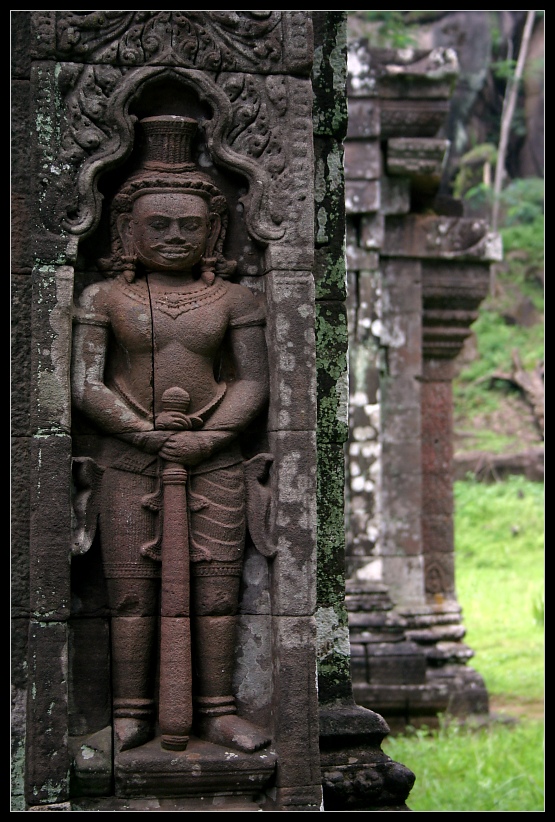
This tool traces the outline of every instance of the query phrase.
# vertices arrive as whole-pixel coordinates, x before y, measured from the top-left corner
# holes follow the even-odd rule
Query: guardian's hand
[[[190,467],[196,466],[211,454],[213,442],[213,437],[203,432],[189,431],[180,431],[171,435],[159,450],[159,456],[168,461],[181,463],[185,466]]]

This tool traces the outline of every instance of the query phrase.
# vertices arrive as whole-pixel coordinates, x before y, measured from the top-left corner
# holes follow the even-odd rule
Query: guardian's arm
[[[105,384],[105,374],[110,322],[104,302],[104,293],[101,286],[92,286],[84,291],[74,316],[71,389],[73,405],[102,431],[116,435],[131,432],[150,431],[153,425],[147,420],[142,418]]]

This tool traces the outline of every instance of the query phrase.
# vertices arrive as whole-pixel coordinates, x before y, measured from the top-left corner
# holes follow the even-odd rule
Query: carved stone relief
[[[264,73],[286,70],[308,72],[312,57],[305,13],[292,11],[174,10],[103,11],[57,10],[38,12],[34,19],[40,57],[55,56],[61,59],[135,66],[153,63],[196,68],[211,72],[242,70]]]
[[[139,115],[168,112],[194,115],[199,122],[199,138],[195,143],[196,161],[206,170],[219,176],[224,186],[226,171],[243,183],[235,184],[225,193],[233,199],[229,218],[235,223],[233,253],[249,257],[248,273],[258,275],[252,243],[264,246],[273,241],[288,249],[296,268],[300,258],[291,249],[309,247],[312,227],[305,217],[307,195],[304,169],[312,157],[308,128],[312,102],[309,84],[302,79],[279,75],[220,74],[216,81],[208,74],[191,69],[150,67],[134,69],[111,65],[64,63],[57,69],[45,68],[47,92],[43,92],[37,120],[57,119],[59,136],[57,150],[52,152],[52,135],[47,135],[41,164],[39,196],[43,223],[47,231],[58,232],[61,226],[69,235],[86,236],[95,230],[100,219],[102,196],[98,184],[103,175],[129,158],[134,138],[134,125]]]
[[[75,554],[82,555],[99,542],[110,628],[113,747],[115,757],[157,738],[163,750],[186,750],[191,735],[247,753],[268,745],[269,734],[237,715],[232,686],[242,565],[249,514],[268,520],[268,506],[259,482],[267,478],[268,455],[255,456],[255,470],[244,470],[239,434],[263,412],[269,396],[263,306],[248,288],[229,281],[236,265],[223,255],[228,208],[222,192],[195,164],[190,152],[198,122],[175,114],[142,118],[136,127],[144,145],[139,167],[123,182],[111,203],[111,255],[101,263],[106,277],[83,288],[75,310],[72,377],[75,445]],[[266,556],[270,555],[265,522],[257,522],[250,528]]]

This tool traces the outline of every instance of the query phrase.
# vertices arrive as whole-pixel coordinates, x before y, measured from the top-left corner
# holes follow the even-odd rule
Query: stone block
[[[12,189],[11,198],[11,263],[12,271],[17,274],[30,274],[33,264],[33,244],[30,240],[31,230],[30,198],[28,192],[19,192]]]
[[[383,89],[380,89],[380,130],[382,139],[418,137],[426,137],[435,138],[440,128],[444,125],[449,113],[450,104],[448,99],[413,99],[407,100],[393,96],[388,98],[383,95]]]
[[[435,546],[431,547],[431,554],[426,554],[424,570],[424,585],[426,594],[433,596],[437,603],[441,604],[445,595],[453,595],[455,590],[454,580],[455,576],[453,544],[452,540],[447,551],[436,550]],[[461,639],[465,632],[464,626],[458,624],[459,635],[452,638],[456,640]],[[439,536],[439,532],[436,532],[438,537],[437,542],[445,546],[447,542]],[[469,657],[474,655],[470,650]]]
[[[342,143],[333,138],[319,138],[315,140],[315,180],[314,187],[316,231],[315,242],[316,246],[334,244],[339,248],[343,247],[345,219],[344,178],[344,149]]]
[[[394,546],[391,544],[391,554],[384,556],[382,580],[388,585],[391,598],[395,604],[399,603],[422,602],[424,598],[424,563],[422,555],[417,553],[409,556],[395,555]],[[387,535],[384,539],[384,544],[388,539]]]
[[[275,271],[267,275],[267,330],[270,382],[270,406],[268,418],[268,429],[272,431],[307,430],[314,429],[316,422],[315,343],[314,334],[314,282],[311,274],[304,272],[287,272]]]
[[[271,610],[269,587],[270,572],[269,565],[271,561],[257,550],[251,540],[247,540],[243,562],[243,572],[242,576],[240,609],[242,614],[269,614]]]
[[[350,140],[345,142],[345,177],[349,180],[375,180],[380,178],[381,174],[381,157],[380,144],[378,140],[366,141],[354,141]]]
[[[316,629],[313,617],[298,618],[278,617],[274,622],[273,654],[276,673],[273,696],[273,713],[279,720],[273,743],[274,748],[278,754],[278,767],[276,777],[277,788],[291,788],[309,785],[320,785],[318,745],[318,698],[316,688],[316,660],[315,651]]]
[[[379,137],[380,133],[380,105],[378,100],[370,97],[366,97],[357,98],[349,97],[348,102],[348,113],[349,119],[347,133],[347,139],[351,140],[365,140]]]
[[[347,245],[346,252],[346,257],[347,269],[350,271],[359,271],[372,272],[378,270],[380,261],[379,254],[375,251],[367,250],[354,243]]]
[[[260,727],[267,728],[271,727],[271,704],[273,663],[272,640],[272,618],[268,615],[242,614],[239,619],[237,647],[233,683],[238,713]]]
[[[73,303],[73,269],[69,266],[45,266],[34,270],[33,277],[32,321],[34,343],[31,353],[31,374],[32,382],[31,405],[31,417],[34,430],[47,431],[69,431],[71,415],[70,379]]]
[[[433,420],[428,420],[426,412],[427,406],[423,405],[422,462],[423,470],[427,475],[436,476],[442,475],[451,478],[453,469],[453,459],[452,428],[437,424],[434,437]],[[446,419],[451,420],[450,414]]]
[[[350,43],[347,56],[347,94],[349,101],[359,96],[375,96],[377,93],[377,87],[375,75],[373,68],[373,61],[368,46],[368,41],[364,39],[360,39]]]
[[[381,212],[376,214],[365,215],[360,218],[360,243],[361,247],[367,250],[376,249],[380,249],[383,244],[385,235],[385,217]]]
[[[31,132],[30,127],[30,88],[28,79],[13,79],[11,87],[11,118],[10,122],[11,130],[11,177],[12,193],[16,192],[22,194],[29,191],[28,175],[29,171],[29,149]]]
[[[11,430],[16,437],[31,434],[30,423],[31,349],[31,298],[32,286],[31,277],[26,275],[13,275],[11,285]]]
[[[317,534],[318,556],[318,567],[317,602],[324,606],[336,606],[342,603],[344,598],[345,529],[344,520],[345,458],[343,444],[319,442],[318,447]]]
[[[387,221],[386,240],[384,244],[384,254],[394,256],[406,256],[442,260],[455,259],[473,262],[498,260],[502,252],[499,235],[490,231],[489,225],[485,221],[466,218],[416,214],[412,214],[403,218],[391,216]]]
[[[306,11],[280,11],[254,15],[249,11],[237,11],[231,23],[226,17],[221,27],[213,18],[210,11],[198,11],[190,17],[187,12],[156,10],[141,12],[124,10],[111,12],[110,16],[98,11],[77,12],[65,10],[39,10],[32,14],[33,54],[43,58],[93,63],[107,62],[113,65],[134,66],[150,63],[157,65],[182,65],[190,69],[213,71],[215,62],[222,71],[253,72],[252,48],[256,43],[262,52],[255,62],[258,74],[288,73],[308,75],[312,64],[312,45],[311,30]],[[131,28],[134,36],[127,39],[125,47],[121,41],[121,30]],[[62,38],[59,34],[71,28],[72,38]],[[206,48],[204,39],[210,36],[210,48]]]
[[[420,444],[415,436],[409,440],[403,441],[382,441],[381,446],[381,459],[387,471],[389,477],[406,474],[418,475],[421,470],[421,459]]]
[[[342,301],[317,301],[316,306],[316,357],[318,406],[317,417],[317,426],[319,441],[344,443],[348,436],[348,365],[347,361],[348,337],[346,306]]]
[[[29,527],[30,505],[29,477],[30,469],[30,439],[26,437],[16,437],[12,440],[11,505],[11,600],[12,616],[28,617],[30,606],[29,568]]]
[[[426,660],[425,656],[415,643],[407,641],[367,644],[366,649],[368,657],[368,682],[373,685],[382,684],[392,685],[423,684],[426,680]]]
[[[10,641],[11,659],[10,673],[11,683],[11,708],[10,721],[11,743],[11,788],[12,810],[25,810],[24,804],[25,786],[25,756],[27,709],[27,676],[28,672],[27,659],[28,630],[29,622],[28,618],[12,618],[11,623]]]
[[[13,77],[22,78],[28,78],[29,76],[31,61],[31,51],[29,47],[31,40],[31,20],[32,12],[29,10],[11,10],[11,69]]]
[[[422,309],[422,275],[420,263],[417,261],[401,259],[382,259],[382,316],[385,317],[389,314],[403,314],[411,312],[420,316]]]
[[[445,555],[453,552],[454,548],[454,528],[453,515],[449,513],[443,514],[439,513],[430,513],[424,512],[422,527],[422,540],[426,550],[426,556],[431,558],[437,555]],[[443,556],[442,563],[446,562],[447,558]]]
[[[418,138],[391,138],[387,144],[387,173],[391,175],[418,176],[440,178],[443,168],[446,153],[449,147],[449,141],[442,139]]]
[[[31,609],[40,619],[62,619],[68,617],[70,602],[70,564],[69,559],[71,544],[71,440],[68,435],[33,438],[31,450],[31,467],[30,570],[30,597]]]
[[[67,624],[62,622],[41,623],[32,621],[29,630],[29,673],[27,737],[27,750],[26,754],[27,772],[26,799],[29,804],[46,804],[67,801],[69,785],[69,759],[67,745],[67,675]]]
[[[407,214],[410,210],[410,180],[403,178],[394,178],[385,176],[381,178],[381,206],[380,211],[385,216]]]
[[[314,432],[283,432],[270,433],[269,440],[270,449],[274,456],[274,462],[272,470],[273,514],[272,542],[277,552],[272,562],[270,576],[271,606],[273,615],[294,616],[306,616],[314,613],[316,600],[316,440]]]
[[[371,213],[379,211],[381,206],[381,185],[384,177],[382,181],[374,180],[367,181],[363,180],[353,180],[347,179],[345,183],[345,206],[347,215]]]
[[[421,518],[420,499],[421,495],[421,482],[418,474],[411,474],[395,475],[392,479],[386,475],[382,477],[382,489],[381,500],[382,510],[388,510],[388,519],[382,526],[382,537],[380,553],[383,556],[402,556],[413,557],[421,553],[422,549]]]
[[[395,405],[382,401],[381,417],[382,421],[381,438],[383,443],[388,442],[394,443],[410,441],[412,439],[420,437],[421,420],[420,393],[416,390],[402,396],[398,395],[399,405]]]
[[[343,140],[347,127],[347,100],[344,94],[338,94],[337,90],[345,87],[347,67],[345,58],[347,49],[345,13],[339,10],[326,11],[311,11],[315,47],[314,64],[312,72],[315,101],[314,110],[314,127],[316,135],[328,134]]]
[[[404,314],[389,312],[381,317],[380,342],[383,347],[387,349],[387,367],[389,388],[388,392],[391,397],[405,390],[402,383],[422,374],[421,317],[418,313]]]

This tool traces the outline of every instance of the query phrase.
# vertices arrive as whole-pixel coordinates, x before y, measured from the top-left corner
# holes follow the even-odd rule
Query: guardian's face
[[[141,196],[135,201],[128,228],[138,259],[148,270],[168,272],[179,272],[189,270],[200,261],[205,251],[210,228],[208,206],[204,199],[196,195],[178,191],[172,192],[150,192]]]

